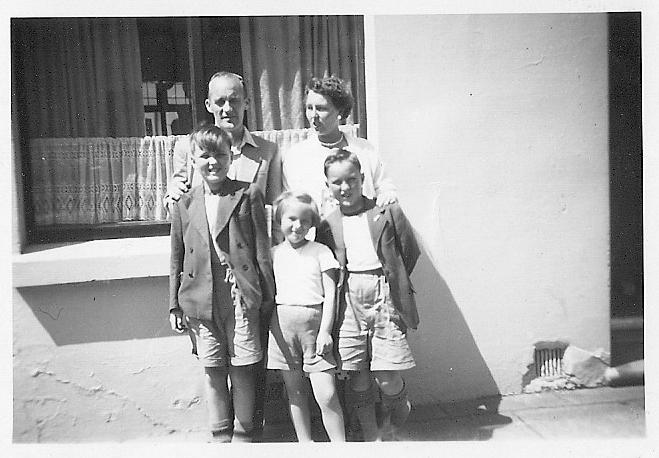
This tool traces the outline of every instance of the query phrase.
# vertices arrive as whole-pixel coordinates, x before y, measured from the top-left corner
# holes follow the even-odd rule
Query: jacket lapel
[[[347,264],[347,260],[346,249],[343,234],[343,224],[340,210],[337,208],[328,214],[326,218],[327,223],[330,227],[335,248],[335,253],[338,261],[341,267],[345,267]]]
[[[206,213],[203,186],[196,186],[190,191],[188,211],[191,225],[198,231],[201,236],[201,240],[206,241],[208,236],[208,223]]]
[[[216,223],[214,229],[213,237],[215,240],[220,232],[221,232],[228,222],[236,206],[240,202],[244,189],[242,188],[238,188],[220,199],[217,214]]]
[[[372,206],[367,212],[367,216],[370,232],[375,249],[377,250],[379,243],[380,238],[383,232],[387,222],[386,208]]]

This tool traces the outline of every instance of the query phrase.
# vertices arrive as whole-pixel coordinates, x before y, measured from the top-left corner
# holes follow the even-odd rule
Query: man
[[[231,141],[232,161],[227,177],[235,180],[255,183],[262,194],[266,205],[271,205],[282,191],[281,160],[276,144],[251,134],[243,124],[244,116],[249,104],[249,100],[244,80],[240,75],[228,72],[217,72],[210,79],[208,85],[208,94],[205,104],[207,111],[213,115],[215,125],[227,133]],[[168,184],[168,191],[165,200],[166,204],[176,201],[193,186],[201,183],[201,177],[193,170],[189,141],[177,141],[174,148],[173,167],[174,173]],[[256,370],[256,395],[254,423],[254,434],[257,441],[262,432],[266,382],[265,365],[261,361]],[[261,340],[263,348],[267,348],[269,316],[262,316],[261,327]],[[279,235],[275,233],[272,240],[278,240]]]
[[[276,144],[251,134],[243,124],[245,112],[249,105],[249,100],[243,78],[235,73],[225,72],[217,72],[210,79],[208,85],[208,97],[205,101],[206,110],[213,115],[215,125],[223,130],[229,135],[232,145],[233,161],[227,177],[237,180],[255,183],[262,193],[266,204],[271,204],[282,191],[281,176],[281,161]],[[177,201],[191,186],[200,183],[200,177],[194,174],[190,153],[189,141],[179,141],[175,143],[173,163],[174,174],[168,184],[168,191],[165,199],[166,203]]]

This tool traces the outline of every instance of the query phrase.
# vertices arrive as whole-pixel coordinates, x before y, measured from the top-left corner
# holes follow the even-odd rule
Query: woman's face
[[[330,99],[323,95],[309,90],[306,100],[306,116],[310,125],[316,132],[320,136],[331,134],[338,130],[339,122],[339,111],[330,100]]]

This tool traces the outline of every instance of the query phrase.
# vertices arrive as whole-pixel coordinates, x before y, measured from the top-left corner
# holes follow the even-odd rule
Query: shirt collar
[[[219,196],[223,195],[226,191],[226,189],[229,184],[229,179],[227,178],[222,184],[220,188],[221,189],[216,192],[212,192],[210,188],[206,182],[204,180],[203,185],[204,195],[207,196]]]
[[[240,144],[232,147],[231,149],[233,154],[234,159],[242,154],[242,150],[245,145],[248,144],[254,147],[258,147],[254,140],[251,134],[247,128],[243,126],[243,134],[242,139]]]
[[[204,195],[215,195],[210,189],[208,185],[205,181],[202,181]]]

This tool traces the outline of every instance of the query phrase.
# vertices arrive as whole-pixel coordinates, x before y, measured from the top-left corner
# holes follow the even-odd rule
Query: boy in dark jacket
[[[251,441],[255,401],[254,367],[263,357],[259,328],[260,315],[270,312],[274,305],[274,281],[262,194],[254,184],[228,179],[226,175],[232,160],[229,137],[217,126],[206,126],[191,133],[191,145],[194,167],[203,179],[202,183],[181,196],[172,208],[170,278],[170,324],[177,333],[189,328],[194,351],[204,368],[210,427],[214,441]],[[227,377],[231,379],[232,391],[228,390]]]
[[[407,327],[416,328],[419,321],[411,283],[409,277],[419,256],[419,249],[410,225],[398,204],[381,207],[362,195],[362,179],[361,167],[356,154],[340,149],[327,156],[324,165],[327,185],[340,207],[327,215],[319,229],[317,240],[332,247],[342,269],[342,278],[339,282],[340,293],[338,348],[341,369],[351,372],[345,395],[346,407],[354,412],[360,423],[364,440],[393,439],[397,428],[404,423],[411,409],[404,380],[399,371],[414,367],[415,363],[406,336]],[[371,383],[374,378],[381,392],[381,431],[377,427],[375,407],[377,388]]]

